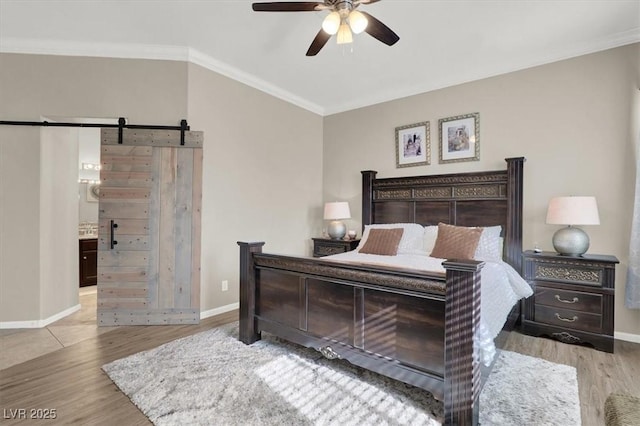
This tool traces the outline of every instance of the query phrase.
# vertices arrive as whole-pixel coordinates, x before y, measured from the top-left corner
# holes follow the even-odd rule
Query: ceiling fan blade
[[[309,11],[315,11],[321,9],[315,9],[319,6],[324,6],[323,2],[262,2],[260,3],[253,3],[252,6],[253,11],[272,12],[286,12]]]
[[[370,4],[375,3],[381,0],[356,0],[354,3],[354,5],[358,4]]]
[[[327,33],[322,29],[321,29],[316,36],[310,46],[305,56],[315,56],[325,45],[331,37],[331,35]]]
[[[362,14],[365,15],[368,20],[368,24],[366,28],[365,27],[365,32],[382,42],[390,46],[394,44],[399,40],[399,36],[388,27],[380,21],[369,14],[365,12],[361,11]]]

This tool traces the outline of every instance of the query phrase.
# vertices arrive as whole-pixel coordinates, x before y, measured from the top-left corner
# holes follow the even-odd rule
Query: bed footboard
[[[318,350],[328,359],[341,358],[361,367],[432,392],[434,396],[444,402],[445,424],[470,425],[478,423],[478,399],[481,385],[479,364],[473,355],[473,338],[480,321],[480,277],[483,263],[475,261],[446,261],[446,275],[351,264],[340,264],[320,259],[280,256],[262,253],[263,242],[251,243],[240,242],[240,340],[247,344],[258,341],[263,330],[298,344]]]

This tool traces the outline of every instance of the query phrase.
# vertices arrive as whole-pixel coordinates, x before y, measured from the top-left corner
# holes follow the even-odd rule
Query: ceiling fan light
[[[354,9],[349,15],[349,24],[353,33],[358,34],[362,33],[366,28],[368,24],[368,20],[365,15],[360,12]]]
[[[353,41],[352,32],[347,23],[342,23],[338,31],[337,36],[337,44],[345,44],[352,43]]]
[[[341,24],[341,19],[339,13],[334,11],[327,15],[323,21],[322,26],[323,30],[328,34],[333,35],[337,33]]]

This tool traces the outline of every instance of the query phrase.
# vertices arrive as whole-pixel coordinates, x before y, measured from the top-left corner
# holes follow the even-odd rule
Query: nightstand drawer
[[[591,313],[602,313],[602,295],[575,291],[561,290],[543,286],[538,284],[535,290],[535,304],[542,305]]]
[[[535,307],[535,322],[544,323],[572,329],[585,331],[595,333],[602,333],[602,316],[597,314],[588,313],[567,309],[563,309],[536,304]]]
[[[346,252],[347,248],[344,246],[321,245],[320,245],[316,245],[314,248],[314,256],[320,257],[321,256],[325,256],[342,253]]]
[[[580,266],[547,264],[541,262],[535,264],[533,278],[537,280],[550,280],[562,282],[567,282],[598,286],[602,286],[603,278],[603,268],[593,268]]]
[[[320,257],[348,252],[355,249],[358,245],[360,241],[359,239],[347,240],[340,240],[321,238],[313,238],[313,257]]]

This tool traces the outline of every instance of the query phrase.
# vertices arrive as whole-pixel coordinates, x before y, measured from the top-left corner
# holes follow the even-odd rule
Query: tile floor
[[[80,310],[43,328],[35,329],[6,329],[0,330],[0,371],[9,367],[74,344],[84,340],[112,330],[115,327],[98,327],[96,320],[96,301],[97,291],[96,286],[81,287],[79,291]]]

